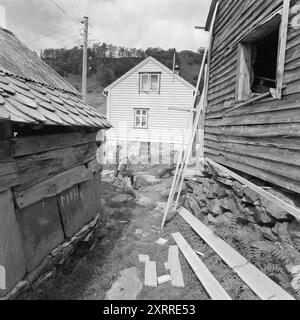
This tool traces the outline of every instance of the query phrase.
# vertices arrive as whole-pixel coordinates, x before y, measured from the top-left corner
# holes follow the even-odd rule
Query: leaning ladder
[[[188,123],[192,123],[191,135],[189,138],[186,148],[184,143],[180,151],[173,180],[168,199],[165,209],[164,214],[161,225],[161,229],[163,229],[172,204],[173,204],[174,198],[176,194],[176,190],[178,190],[175,204],[174,211],[176,211],[178,204],[184,180],[187,168],[192,150],[193,144],[196,134],[201,115],[203,114],[208,82],[207,80],[208,74],[206,63],[206,60],[210,49],[206,48],[203,58],[199,74],[196,88],[198,89],[200,85],[202,78],[204,78],[204,88],[203,88],[199,104],[196,106],[197,96],[195,93],[193,100],[192,105],[190,112],[190,119]],[[211,25],[210,32],[210,43],[212,43],[213,30],[217,12],[218,8],[218,2],[217,4],[214,13]]]

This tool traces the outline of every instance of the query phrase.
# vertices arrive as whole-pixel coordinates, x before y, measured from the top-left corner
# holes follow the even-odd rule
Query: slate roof
[[[78,91],[60,76],[34,53],[23,44],[10,32],[4,29],[0,29],[0,120],[8,120],[19,123],[52,125],[71,126],[81,126],[101,128],[110,128],[111,126],[103,115],[99,113],[96,109],[88,105],[84,104]]]

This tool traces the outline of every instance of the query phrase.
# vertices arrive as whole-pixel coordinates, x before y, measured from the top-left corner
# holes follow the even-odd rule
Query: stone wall
[[[215,170],[207,166],[205,172],[200,176],[195,176],[186,180],[186,193],[183,200],[184,206],[194,214],[199,219],[207,225],[215,225],[219,223],[227,222],[234,217],[240,225],[255,224],[259,228],[263,236],[266,240],[275,242],[278,241],[289,242],[296,245],[296,247],[300,245],[300,224],[295,218],[272,203],[230,177],[223,173]],[[295,201],[289,196],[270,187],[266,187],[262,186],[270,192],[291,205],[296,206]]]

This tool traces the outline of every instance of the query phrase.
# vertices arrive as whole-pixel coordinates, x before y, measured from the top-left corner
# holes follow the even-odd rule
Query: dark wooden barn
[[[275,185],[300,194],[300,8],[300,1],[286,0],[249,0],[245,1],[237,0],[213,0],[207,24],[207,30],[213,19],[214,11],[217,7],[217,13],[213,29],[213,35],[209,65],[209,79],[205,128],[205,155],[223,165],[261,179]]]
[[[6,296],[17,286],[28,286],[57,255],[76,240],[79,232],[82,236],[99,215],[101,206],[100,197],[101,166],[96,161],[97,142],[96,138],[98,131],[111,128],[105,118],[92,107],[83,103],[80,94],[69,84],[24,45],[10,32],[0,28],[0,252],[1,280],[0,297]]]

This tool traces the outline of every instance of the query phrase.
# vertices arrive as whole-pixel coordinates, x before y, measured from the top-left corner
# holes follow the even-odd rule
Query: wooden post
[[[280,29],[279,44],[278,62],[277,75],[276,99],[281,99],[282,95],[283,80],[284,76],[285,61],[286,53],[287,37],[289,18],[290,4],[290,0],[284,0],[283,7],[282,20]]]

